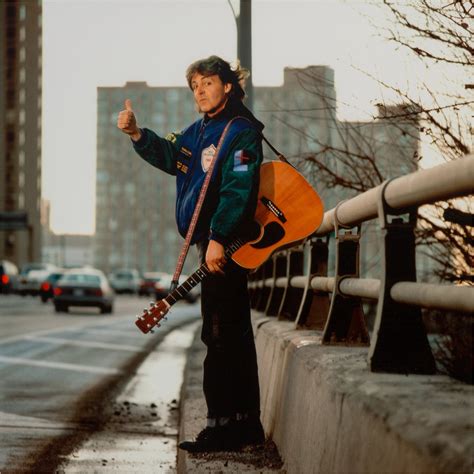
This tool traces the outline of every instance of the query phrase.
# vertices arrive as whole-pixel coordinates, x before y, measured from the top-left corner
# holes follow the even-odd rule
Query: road
[[[133,325],[134,317],[147,303],[146,299],[133,296],[123,296],[116,299],[114,315],[101,315],[96,309],[73,309],[67,314],[56,314],[51,303],[42,304],[38,298],[0,294],[0,472],[39,472],[47,466],[52,467],[57,459],[88,438],[104,424],[104,407],[124,385],[145,358],[170,332],[194,321],[199,313],[198,306],[178,303],[168,321],[153,335],[144,335]]]

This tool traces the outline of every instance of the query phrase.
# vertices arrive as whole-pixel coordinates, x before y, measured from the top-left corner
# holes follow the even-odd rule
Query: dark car
[[[156,292],[155,285],[160,282],[160,281],[166,274],[162,272],[145,272],[142,277],[140,281],[139,289],[138,290],[138,294],[142,296],[154,296]]]
[[[68,270],[57,283],[54,292],[53,300],[56,312],[67,312],[69,307],[73,306],[90,307],[98,307],[102,313],[109,313],[113,312],[114,293],[106,277],[100,270],[89,268]]]
[[[59,280],[64,274],[64,272],[53,272],[42,282],[40,288],[39,292],[40,296],[42,302],[47,303],[48,299],[52,299],[54,295],[54,289],[56,285]]]
[[[13,263],[7,260],[0,260],[0,293],[10,293],[16,289],[17,282],[18,276],[18,270],[17,266]]]

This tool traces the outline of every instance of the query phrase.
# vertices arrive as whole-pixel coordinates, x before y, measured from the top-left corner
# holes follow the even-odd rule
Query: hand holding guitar
[[[210,239],[206,255],[206,263],[211,273],[218,273],[223,275],[225,273],[222,269],[226,262],[225,251],[224,246],[218,242]]]
[[[135,141],[139,140],[141,136],[141,132],[137,125],[136,117],[132,109],[132,103],[130,99],[125,99],[125,109],[118,113],[117,127],[123,132],[131,137]]]

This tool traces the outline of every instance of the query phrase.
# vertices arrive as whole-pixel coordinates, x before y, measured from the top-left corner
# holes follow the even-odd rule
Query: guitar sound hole
[[[280,241],[285,235],[285,231],[283,227],[277,222],[270,222],[264,226],[264,230],[263,237],[257,242],[253,244],[250,244],[250,246],[256,249],[263,249],[271,246]]]

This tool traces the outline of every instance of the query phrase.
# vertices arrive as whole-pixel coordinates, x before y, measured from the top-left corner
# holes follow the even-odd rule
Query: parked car
[[[18,268],[14,263],[7,260],[0,260],[0,293],[10,293],[15,290],[17,284],[18,274]]]
[[[54,289],[56,285],[60,278],[64,275],[64,271],[57,271],[49,274],[45,280],[41,283],[39,292],[40,296],[42,302],[47,303],[48,299],[52,299],[54,295]]]
[[[67,271],[58,281],[54,290],[53,302],[55,307],[56,312],[67,312],[70,306],[93,307],[98,307],[102,313],[109,313],[113,312],[114,293],[105,275],[99,270],[92,268],[81,268]]]
[[[154,296],[156,292],[155,285],[167,274],[162,272],[145,272],[142,277],[139,285],[138,294],[141,296]]]
[[[174,275],[166,274],[155,285],[155,299],[162,299],[168,295],[170,288],[173,276]],[[189,303],[194,303],[200,296],[200,292],[199,287],[195,287],[184,295],[183,299]],[[179,284],[181,284],[189,277],[186,275],[181,275],[179,279]]]
[[[33,295],[39,295],[40,285],[49,274],[57,269],[57,266],[47,263],[27,263],[22,266],[19,274],[16,288],[16,292],[23,296],[28,294]]]
[[[137,293],[139,288],[141,277],[139,272],[135,269],[120,269],[110,274],[109,279],[110,283],[112,287],[116,293]]]

